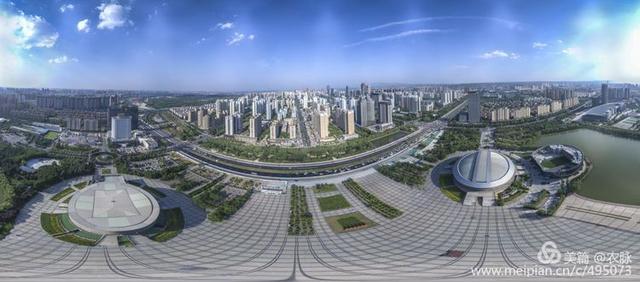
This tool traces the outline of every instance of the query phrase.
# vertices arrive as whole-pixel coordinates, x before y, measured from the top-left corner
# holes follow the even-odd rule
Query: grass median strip
[[[402,211],[385,203],[374,195],[368,192],[352,179],[350,178],[343,182],[346,188],[358,198],[365,205],[381,215],[387,218],[392,219],[398,217],[402,215]]]

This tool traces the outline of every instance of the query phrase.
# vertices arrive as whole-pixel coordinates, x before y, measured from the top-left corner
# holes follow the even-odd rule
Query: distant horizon
[[[246,90],[186,90],[175,89],[171,90],[157,89],[128,89],[106,88],[68,88],[46,87],[14,87],[0,86],[0,88],[7,89],[37,89],[35,90],[47,89],[59,91],[64,90],[89,91],[125,91],[130,92],[134,91],[149,92],[185,93],[202,94],[240,94],[250,92],[265,92],[302,90],[306,89],[313,90],[325,90],[327,85],[317,87],[288,88],[276,89]],[[499,81],[477,82],[443,83],[395,83],[375,82],[371,83],[363,82],[373,88],[406,88],[417,87],[440,86],[455,86],[480,84],[516,84],[521,83],[525,84],[534,83],[598,83],[619,84],[640,85],[640,82],[623,82],[607,80],[534,80],[530,81]],[[347,86],[356,90],[360,87],[361,82],[356,84],[338,86],[328,85],[332,88],[339,91],[344,90]],[[380,86],[387,83],[390,86]]]

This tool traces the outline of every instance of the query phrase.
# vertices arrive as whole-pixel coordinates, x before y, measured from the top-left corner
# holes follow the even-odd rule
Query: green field
[[[44,137],[45,140],[52,140],[52,141],[58,138],[59,137],[59,133],[52,131],[50,131],[46,133]]]
[[[313,189],[315,193],[323,193],[337,191],[337,187],[333,184],[317,184]]]
[[[183,214],[180,208],[169,209],[161,210],[161,214],[156,224],[152,229],[158,232],[149,235],[149,239],[159,242],[165,242],[175,237],[183,231],[184,225],[184,219]]]
[[[55,214],[41,213],[41,226],[47,233],[60,240],[84,246],[96,246],[102,237],[102,235],[79,230],[70,220],[67,214]]]
[[[442,187],[440,190],[444,195],[450,199],[455,202],[460,203],[465,196],[466,193],[455,186],[445,186],[447,187]]]
[[[571,162],[567,157],[563,156],[560,156],[549,159],[543,160],[541,163],[541,165],[545,168],[553,168],[567,164]]]
[[[377,224],[371,220],[363,215],[359,212],[329,217],[324,218],[332,230],[336,233],[341,233],[346,232],[363,229],[375,226]]]
[[[88,184],[88,182],[86,181],[82,182],[81,182],[74,185],[75,188],[79,190],[81,190],[85,188]]]
[[[376,170],[382,174],[398,182],[412,186],[420,185],[424,184],[427,176],[427,172],[431,169],[431,166],[424,164],[402,162],[398,162],[391,165],[383,165],[376,167]]]
[[[15,197],[15,192],[13,186],[11,185],[9,181],[4,174],[0,171],[0,211],[10,208],[13,206],[13,202]]]
[[[454,179],[452,174],[441,174],[439,177],[439,181],[440,191],[448,198],[455,202],[460,203],[464,198],[466,193],[455,186]]]
[[[342,209],[351,207],[351,206],[347,200],[340,194],[331,196],[328,197],[318,198],[318,200],[321,211],[325,212],[326,211],[330,211]]]
[[[52,197],[51,200],[56,202],[71,194],[75,192],[76,190],[72,188],[66,188]]]

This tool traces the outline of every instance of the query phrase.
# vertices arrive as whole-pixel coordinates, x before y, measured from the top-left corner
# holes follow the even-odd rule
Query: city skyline
[[[535,3],[507,1],[442,2],[430,1],[329,1],[316,2],[256,1],[221,1],[202,3],[164,1],[63,1],[35,2],[2,0],[0,6],[0,87],[93,88],[204,91],[237,91],[302,88],[318,88],[329,83],[337,88],[359,82],[423,84],[430,83],[464,83],[545,80],[605,80],[632,82],[640,80],[640,10],[640,1],[539,1]]]

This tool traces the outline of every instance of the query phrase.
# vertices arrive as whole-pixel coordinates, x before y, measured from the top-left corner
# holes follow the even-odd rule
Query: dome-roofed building
[[[468,154],[460,158],[455,164],[453,171],[454,181],[459,188],[467,192],[499,192],[509,187],[514,180],[516,175],[516,167],[510,158],[498,152],[487,149],[482,149]]]

